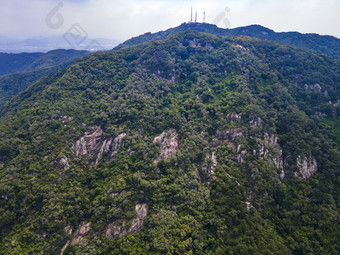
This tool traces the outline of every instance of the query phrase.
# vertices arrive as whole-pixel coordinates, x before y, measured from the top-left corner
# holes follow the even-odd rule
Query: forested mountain
[[[57,71],[70,65],[81,57],[90,54],[86,51],[68,50],[54,50],[47,53],[24,53],[14,54],[0,53],[0,107],[4,105],[9,100],[20,92],[24,90],[39,79]]]
[[[340,157],[336,130],[340,101],[340,61],[329,56],[250,37],[222,37],[186,30],[164,40],[86,56],[71,66],[39,81],[17,96],[1,110],[0,131],[0,254],[337,254],[340,249],[340,171]]]
[[[125,47],[137,45],[157,40],[164,40],[180,32],[189,30],[208,33],[213,35],[224,36],[247,36],[269,40],[290,46],[294,46],[315,51],[321,53],[326,54],[335,58],[340,58],[340,39],[330,36],[323,36],[316,34],[303,34],[296,32],[275,32],[272,30],[259,25],[253,25],[231,29],[225,29],[217,27],[216,25],[204,23],[184,23],[177,27],[168,29],[168,30],[155,33],[147,33],[130,39],[114,48],[115,49],[120,49]]]

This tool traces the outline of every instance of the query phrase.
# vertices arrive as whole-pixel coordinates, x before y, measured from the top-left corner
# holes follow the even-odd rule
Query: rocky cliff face
[[[165,131],[160,135],[155,137],[153,141],[153,143],[160,143],[160,157],[157,159],[155,159],[155,162],[158,162],[159,160],[163,160],[167,159],[173,155],[175,154],[179,147],[179,142],[178,135],[174,129],[169,129],[171,130]]]
[[[82,158],[87,155],[92,156],[93,156],[95,151],[99,147],[103,131],[100,127],[95,127],[91,128],[95,131],[91,132],[85,132],[84,136],[77,140],[75,144],[73,145],[72,145],[71,149],[75,154],[77,158]]]
[[[126,136],[126,133],[122,133],[114,137],[109,138],[102,141],[103,130],[99,127],[93,127],[91,132],[85,132],[84,136],[83,136],[72,145],[71,150],[77,158],[82,159],[86,159],[93,156],[97,154],[95,162],[95,167],[99,163],[102,158],[104,154],[111,152],[109,159],[110,161],[119,150],[120,150],[123,145],[123,141]],[[62,159],[60,163],[64,168],[69,168],[69,164],[66,164],[65,159]]]
[[[104,141],[100,149],[96,159],[95,166],[97,165],[102,158],[104,156],[102,155],[111,151],[111,155],[110,158],[111,160],[114,156],[119,150],[123,145],[123,141],[126,136],[126,133],[123,133],[114,138],[112,137],[108,139],[104,140]]]
[[[147,208],[147,204],[143,203],[144,204],[136,204],[135,209],[137,216],[136,218],[130,221],[122,220],[124,221],[120,224],[114,223],[109,224],[106,229],[105,232],[106,236],[111,239],[121,236],[125,235],[128,233],[136,234],[138,232],[143,228],[144,218],[147,216],[148,212]]]
[[[318,167],[317,164],[316,160],[312,157],[304,157],[298,156],[297,159],[297,166],[302,177],[303,178],[306,180],[307,180],[316,172]],[[297,173],[296,174],[297,176]]]

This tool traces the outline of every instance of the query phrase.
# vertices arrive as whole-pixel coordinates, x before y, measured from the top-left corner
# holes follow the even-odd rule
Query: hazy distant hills
[[[263,39],[265,39],[283,44],[311,50],[331,56],[335,58],[340,58],[340,39],[330,36],[324,36],[316,34],[304,34],[296,32],[277,32],[259,25],[253,25],[231,29],[225,29],[217,27],[216,25],[204,23],[184,23],[180,26],[155,33],[147,33],[130,39],[114,48],[115,50],[130,46],[141,44],[157,40],[163,40],[182,31],[190,30],[207,33],[220,36],[248,36]]]
[[[31,52],[46,52],[57,49],[67,49],[86,50],[91,51],[106,50],[111,49],[119,43],[119,41],[101,38],[92,39],[90,38],[85,39],[80,45],[76,45],[71,41],[67,41],[61,34],[60,36],[42,37],[35,37],[23,40],[17,40],[4,36],[0,36],[0,52],[12,53]]]

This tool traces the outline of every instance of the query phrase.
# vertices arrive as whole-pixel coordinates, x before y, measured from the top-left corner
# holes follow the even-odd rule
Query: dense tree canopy
[[[336,254],[340,247],[339,207],[340,203],[339,140],[339,122],[337,112],[340,96],[340,62],[327,56],[262,40],[245,37],[224,38],[190,31],[177,34],[169,39],[116,51],[89,55],[70,67],[41,80],[19,95],[2,109],[0,123],[0,254],[59,254],[63,248],[64,254]],[[305,163],[309,171],[301,171]]]

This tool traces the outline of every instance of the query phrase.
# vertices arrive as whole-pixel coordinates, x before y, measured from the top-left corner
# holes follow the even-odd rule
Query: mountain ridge
[[[130,39],[120,44],[112,49],[117,50],[125,47],[132,46],[156,40],[163,40],[181,31],[190,30],[209,33],[214,35],[223,36],[248,36],[277,42],[282,44],[304,48],[329,55],[336,58],[340,58],[340,39],[333,36],[325,35],[320,35],[313,33],[304,34],[297,32],[275,32],[275,31],[260,25],[252,25],[230,29],[220,28],[213,24],[203,23],[184,23],[179,26],[155,33],[147,33]]]

